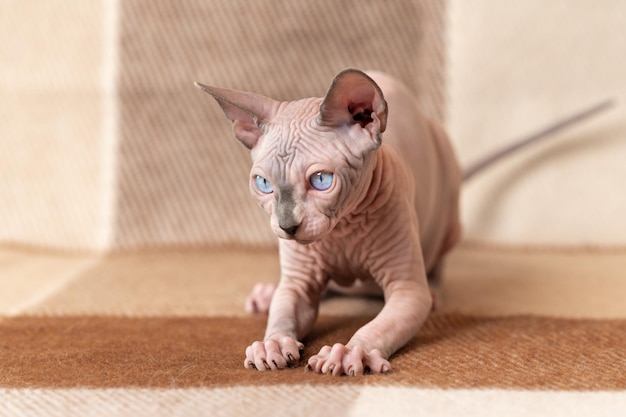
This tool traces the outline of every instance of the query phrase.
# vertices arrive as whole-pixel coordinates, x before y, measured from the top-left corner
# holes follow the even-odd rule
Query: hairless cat
[[[385,304],[377,316],[358,330],[347,343],[324,347],[307,361],[307,369],[320,373],[336,375],[361,375],[365,372],[385,373],[391,370],[389,358],[415,335],[428,316],[434,302],[428,281],[437,278],[443,257],[460,240],[459,195],[462,181],[505,155],[608,107],[610,102],[603,103],[491,155],[463,171],[459,167],[449,140],[440,126],[421,115],[417,101],[399,81],[382,73],[346,69],[337,74],[324,97],[281,102],[256,94],[195,84],[215,98],[232,124],[234,136],[250,150],[253,163],[250,175],[250,193],[269,216],[271,229],[278,236],[281,273],[278,285],[258,285],[246,303],[248,311],[269,313],[264,340],[254,342],[246,349],[244,367],[261,371],[281,369],[299,363],[303,346],[300,341],[311,329],[317,317],[321,297],[328,287],[350,293],[382,294]]]

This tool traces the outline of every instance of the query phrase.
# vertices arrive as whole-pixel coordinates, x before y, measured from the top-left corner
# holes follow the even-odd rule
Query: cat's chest
[[[344,286],[350,286],[356,279],[365,280],[371,278],[371,274],[365,266],[355,258],[352,258],[344,252],[337,252],[337,251],[331,254],[328,252],[322,265],[325,275],[330,279]]]
[[[327,238],[312,247],[315,252],[316,263],[326,277],[343,286],[348,286],[354,283],[356,279],[365,280],[372,279],[368,256],[368,252],[370,252],[369,245],[366,238],[366,233],[362,228],[344,227],[339,226]]]

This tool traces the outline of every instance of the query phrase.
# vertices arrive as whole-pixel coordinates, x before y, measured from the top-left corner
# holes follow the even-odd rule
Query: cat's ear
[[[380,145],[380,134],[385,131],[387,120],[387,104],[384,98],[382,91],[375,81],[363,72],[355,69],[346,69],[337,74],[332,82],[320,107],[319,121],[321,125],[337,127],[343,125],[350,125],[359,124],[370,132],[377,145]]]
[[[279,105],[279,102],[267,97],[257,94],[227,89],[212,87],[196,82],[196,86],[213,97],[218,103],[222,109],[226,117],[233,122],[233,132],[236,138],[244,144],[247,148],[251,149],[255,147],[259,138],[263,133],[262,124],[272,119],[276,112]]]

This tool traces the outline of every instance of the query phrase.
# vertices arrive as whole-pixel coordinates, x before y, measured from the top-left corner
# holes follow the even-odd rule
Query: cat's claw
[[[258,341],[251,344],[246,350],[246,357],[244,363],[245,368],[261,371],[282,369],[287,367],[296,365],[300,359],[300,353],[304,347],[302,343],[288,336],[272,338],[263,341]]]
[[[245,311],[250,314],[268,314],[270,304],[274,293],[276,289],[276,284],[262,283],[257,283],[254,287],[250,295],[245,299]]]
[[[314,372],[336,376],[344,375],[355,376],[362,375],[367,372],[374,373],[388,373],[391,369],[390,363],[384,359],[380,350],[376,349],[367,352],[361,347],[349,348],[342,344],[338,343],[332,346],[324,346],[317,355],[311,357],[308,362],[307,369]]]

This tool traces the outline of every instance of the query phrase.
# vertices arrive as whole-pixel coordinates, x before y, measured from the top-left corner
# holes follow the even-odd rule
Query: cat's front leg
[[[249,369],[255,369],[260,371],[271,370],[276,370],[299,364],[301,352],[304,346],[299,340],[309,332],[317,316],[319,300],[319,295],[312,294],[307,290],[303,290],[302,285],[287,278],[281,280],[274,294],[269,311],[266,333],[263,341],[256,341],[246,348],[246,355],[244,366]]]
[[[246,350],[246,358],[244,362],[244,367],[248,369],[254,369],[259,371],[283,369],[288,366],[293,366],[300,362],[300,353],[304,346],[303,344],[292,337],[288,336],[274,337],[252,343]]]
[[[348,375],[352,376],[361,375],[368,371],[372,373],[385,373],[391,370],[391,366],[388,360],[390,356],[407,343],[417,332],[427,317],[431,308],[432,300],[424,274],[424,278],[419,280],[408,278],[394,279],[385,289],[385,306],[375,318],[357,331],[346,345],[339,343],[332,346],[324,346],[318,354],[311,357],[306,368],[319,373],[337,375]]]
[[[246,349],[245,368],[256,369],[260,371],[280,369],[298,364],[300,360],[303,345],[299,340],[306,336],[313,326],[318,314],[321,295],[325,286],[324,276],[319,265],[310,254],[311,249],[290,241],[280,241],[281,278],[272,297],[268,313],[268,322],[264,339],[253,343]]]

